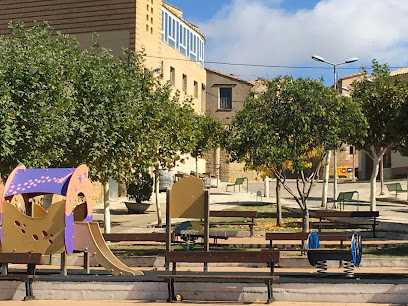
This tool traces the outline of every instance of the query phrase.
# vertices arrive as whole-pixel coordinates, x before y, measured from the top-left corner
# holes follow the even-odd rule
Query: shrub
[[[147,172],[136,172],[133,177],[133,181],[127,185],[127,196],[129,200],[133,200],[137,203],[141,203],[141,202],[150,200],[152,193],[153,180]]]

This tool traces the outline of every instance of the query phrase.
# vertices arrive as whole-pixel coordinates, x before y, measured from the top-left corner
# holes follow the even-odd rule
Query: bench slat
[[[106,241],[116,242],[127,241],[146,241],[165,242],[166,240],[166,233],[107,233],[103,234],[103,236]],[[172,234],[172,240],[176,239],[175,238],[175,234],[173,232]]]
[[[41,264],[42,254],[40,253],[0,253],[0,263],[4,263],[23,264]]]
[[[210,211],[210,217],[243,217],[256,218],[257,216],[257,211],[228,211],[224,210],[226,211]]]
[[[278,263],[280,256],[279,251],[263,251],[259,252],[255,251],[174,251],[165,253],[166,261],[169,262],[179,262],[202,263],[206,262],[209,263],[271,263],[269,262]]]
[[[170,275],[159,275],[158,278],[169,279],[181,279],[185,278],[198,279],[239,279],[258,280],[262,280],[266,279],[271,280],[275,280],[279,279],[279,276],[271,275],[211,275],[195,274],[191,275],[187,274],[182,274],[172,275],[168,274]]]
[[[344,211],[324,210],[320,210],[316,211],[316,217],[322,218],[331,217],[368,217],[366,218],[373,217],[379,217],[379,211]]]

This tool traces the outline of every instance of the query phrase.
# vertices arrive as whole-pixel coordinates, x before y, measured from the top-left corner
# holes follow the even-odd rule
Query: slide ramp
[[[82,222],[76,221],[74,224],[74,250],[79,251],[88,251],[92,257],[108,271],[114,275],[134,275],[136,274],[143,275],[142,271],[137,271],[130,268],[121,262],[111,251],[107,245],[103,237],[97,222]]]

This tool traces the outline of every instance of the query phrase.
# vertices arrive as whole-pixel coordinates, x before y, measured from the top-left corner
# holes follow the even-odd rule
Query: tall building
[[[182,11],[171,5],[160,0],[32,0],[28,1],[2,0],[0,16],[0,35],[9,35],[8,22],[24,22],[27,28],[33,26],[35,22],[49,21],[54,30],[67,34],[74,34],[82,47],[88,49],[91,45],[93,33],[98,33],[101,46],[111,49],[115,56],[119,56],[124,48],[136,51],[143,51],[145,55],[145,67],[155,71],[161,70],[165,81],[170,80],[174,90],[180,92],[181,98],[192,97],[193,107],[197,113],[204,111],[205,107],[206,72],[204,68],[204,49],[205,39],[196,26],[183,19]],[[178,166],[177,170],[188,172],[195,169],[195,159],[186,157],[186,163]],[[205,172],[205,161],[200,159],[199,172]]]

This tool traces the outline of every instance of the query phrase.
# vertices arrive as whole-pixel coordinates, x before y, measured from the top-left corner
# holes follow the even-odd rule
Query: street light
[[[334,63],[327,61],[323,58],[322,57],[317,55],[312,55],[312,59],[316,61],[325,63],[330,65],[333,66],[334,74],[334,88],[337,93],[337,88],[336,71],[336,67],[342,65],[352,63],[358,61],[358,58],[354,57],[340,63]],[[333,198],[335,201],[337,198],[337,159],[336,150],[333,150],[333,159],[334,177]],[[326,206],[327,204],[327,198],[326,200]]]

